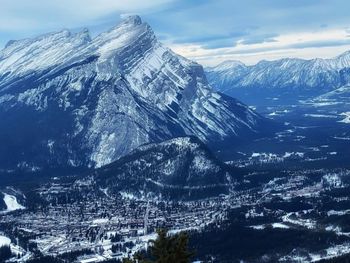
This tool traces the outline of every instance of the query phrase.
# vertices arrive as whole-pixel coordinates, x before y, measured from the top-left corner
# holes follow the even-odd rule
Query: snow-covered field
[[[5,236],[0,235],[0,247],[6,245],[10,245],[11,241],[10,239]]]
[[[24,262],[31,257],[31,252],[27,252],[21,247],[11,242],[10,238],[7,237],[3,235],[4,234],[0,232],[0,247],[5,246],[10,246],[11,250],[14,255],[18,255],[18,254],[22,255],[21,259],[23,260],[20,262]],[[13,262],[12,260],[11,262]]]
[[[3,192],[4,196],[4,201],[7,207],[7,210],[6,208],[5,212],[9,212],[17,210],[25,209],[25,207],[18,203],[17,198],[15,196],[4,193]]]

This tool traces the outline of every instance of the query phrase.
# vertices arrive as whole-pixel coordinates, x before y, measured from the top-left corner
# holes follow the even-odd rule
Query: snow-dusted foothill
[[[196,138],[192,137],[180,137],[163,142],[144,145],[139,147],[128,155],[115,162],[101,168],[94,173],[94,180],[96,184],[110,194],[116,194],[121,191],[122,196],[131,199],[137,199],[148,198],[160,200],[181,200],[204,199],[230,193],[241,173],[239,170],[231,168],[217,159],[203,143]],[[87,176],[84,178],[91,178]]]

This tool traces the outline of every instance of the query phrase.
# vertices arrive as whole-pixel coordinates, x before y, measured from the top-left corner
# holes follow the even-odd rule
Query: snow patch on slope
[[[346,117],[342,120],[338,122],[340,122],[348,124],[350,124],[350,112],[345,112],[339,115]]]
[[[4,196],[4,199],[3,199],[7,207],[8,208],[4,211],[6,212],[10,212],[12,211],[25,209],[25,207],[18,203],[17,198],[15,196],[4,193],[3,192]]]

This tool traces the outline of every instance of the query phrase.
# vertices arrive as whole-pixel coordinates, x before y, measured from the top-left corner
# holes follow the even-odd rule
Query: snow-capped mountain
[[[212,197],[221,194],[228,194],[239,174],[238,170],[234,170],[215,158],[208,148],[195,137],[180,137],[160,143],[149,144],[139,147],[126,156],[121,158],[115,162],[97,170],[94,174],[94,180],[97,186],[103,189],[109,195],[118,193],[122,190],[122,194],[139,198],[148,197],[173,200],[178,199],[192,199]]]
[[[321,94],[344,85],[349,82],[350,52],[349,51],[331,59],[316,59],[308,60],[291,58],[272,61],[262,61],[255,65],[251,66],[247,66],[242,63],[235,61],[230,61],[224,62],[215,67],[206,68],[206,73],[209,83],[217,90],[230,95],[236,95],[240,98],[249,98],[253,92],[265,93],[269,95],[280,95],[285,93],[289,97],[292,91],[296,98],[299,95],[304,96]]]
[[[213,86],[215,88],[224,93],[229,91],[233,88],[235,83],[243,76],[248,73],[248,67],[243,63],[239,61],[233,61],[225,61],[221,63],[215,67],[210,67],[205,69],[208,80]]]
[[[217,142],[247,138],[260,132],[266,121],[239,101],[213,91],[207,81],[202,66],[177,55],[157,41],[152,29],[137,16],[131,16],[112,29],[92,39],[87,30],[74,34],[66,30],[29,39],[10,41],[0,53],[0,151],[1,169],[23,168],[35,171],[44,167],[91,166],[99,167],[112,162],[128,153],[142,144],[161,141],[179,136],[194,135],[203,141],[213,145]]]

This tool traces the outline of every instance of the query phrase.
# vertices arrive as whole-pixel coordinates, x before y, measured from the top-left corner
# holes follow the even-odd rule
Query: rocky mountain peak
[[[142,20],[140,16],[136,15],[129,15],[131,16],[124,17],[121,23],[122,24],[127,25],[131,25],[135,26],[140,25],[142,24]]]
[[[213,145],[217,142],[228,141],[258,136],[260,127],[265,126],[266,120],[243,104],[234,99],[214,92],[208,83],[201,66],[176,54],[161,44],[148,24],[143,22],[137,15],[125,19],[117,26],[91,40],[87,30],[74,34],[67,31],[26,40],[27,44],[13,49],[14,43],[0,53],[7,55],[0,58],[0,127],[7,127],[0,135],[0,141],[12,141],[4,138],[9,134],[13,134],[17,141],[26,141],[26,144],[10,145],[3,144],[0,159],[10,167],[20,167],[66,166],[94,166],[98,167],[108,164],[129,153],[141,145],[149,143],[156,143],[176,137],[185,136],[196,136],[202,141]],[[12,152],[15,157],[7,158],[6,152]]]
[[[225,61],[221,63],[214,68],[217,70],[231,70],[238,67],[246,67],[246,65],[240,61],[236,60],[228,60],[226,61]]]

